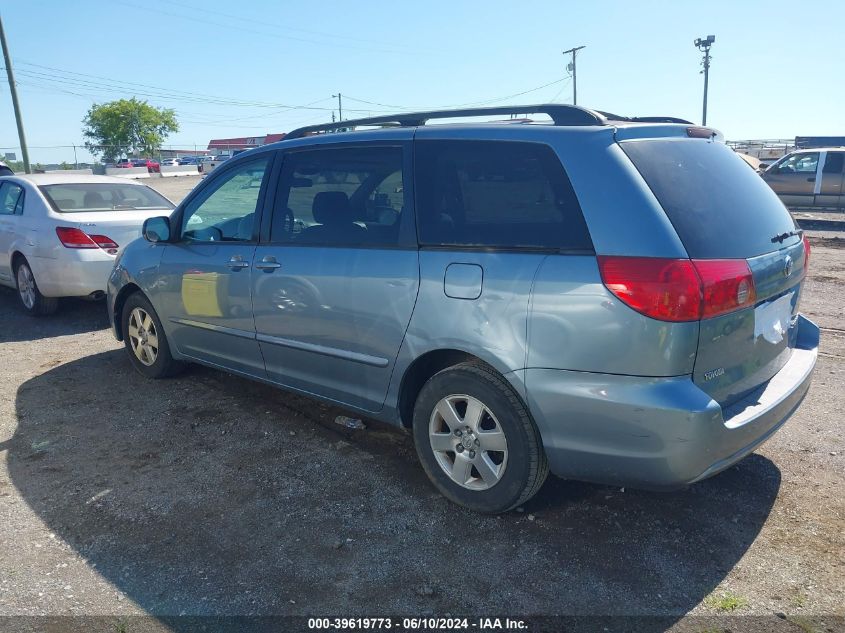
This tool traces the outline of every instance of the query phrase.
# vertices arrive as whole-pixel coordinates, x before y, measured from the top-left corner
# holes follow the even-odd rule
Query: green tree
[[[168,135],[180,129],[173,109],[157,108],[133,97],[102,104],[93,104],[83,120],[83,136],[87,139],[84,146],[93,153],[102,155],[103,160],[112,161],[121,156],[132,154],[152,155],[156,153]]]

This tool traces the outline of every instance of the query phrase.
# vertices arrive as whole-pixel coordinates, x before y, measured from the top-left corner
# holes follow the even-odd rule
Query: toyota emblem
[[[793,265],[794,267],[793,261],[791,257],[787,255],[784,261],[784,267],[783,271],[784,277],[789,277],[793,270]]]

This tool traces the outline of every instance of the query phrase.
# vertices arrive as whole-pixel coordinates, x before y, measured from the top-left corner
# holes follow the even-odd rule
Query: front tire
[[[27,313],[33,316],[46,316],[55,313],[58,307],[58,299],[54,297],[46,297],[42,295],[38,287],[31,269],[27,261],[21,258],[15,267],[15,275],[18,294],[22,306]]]
[[[173,358],[160,320],[149,300],[138,291],[128,297],[123,306],[121,321],[124,343],[133,367],[143,375],[149,378],[158,379],[176,375],[184,366]]]
[[[475,511],[492,514],[505,512],[526,502],[537,493],[548,475],[548,464],[538,431],[525,407],[510,385],[493,369],[478,363],[465,363],[440,371],[424,385],[415,403],[413,427],[416,449],[424,470],[437,489],[451,501]]]

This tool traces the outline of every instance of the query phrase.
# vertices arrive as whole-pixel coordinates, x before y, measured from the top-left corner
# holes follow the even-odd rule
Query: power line
[[[333,40],[341,39],[368,44],[373,40],[319,31],[284,25],[278,23],[268,22],[264,19],[257,19],[213,10],[203,7],[199,7],[174,0],[170,0],[170,5],[175,4],[185,9],[193,12],[200,11],[207,14],[212,14],[231,19],[260,25],[286,31],[293,31],[308,34]],[[391,42],[381,42],[391,48],[403,49],[407,47]]]
[[[291,40],[324,46],[340,47],[372,52],[377,52],[393,54],[414,54],[409,51],[396,50],[357,46],[329,40],[322,41],[289,35],[284,35],[226,23],[200,18],[194,15],[186,15],[163,10],[145,5],[140,5],[117,1],[119,5],[139,11],[147,11],[198,23],[202,23],[229,30],[235,30],[283,40]]]
[[[563,82],[565,83],[562,83],[560,88],[556,93],[550,100],[551,102],[555,102],[560,96],[566,88],[568,86],[568,82]],[[571,79],[571,75],[566,78],[567,79]]]
[[[375,106],[393,108],[401,110],[424,110],[454,108],[485,105],[502,101],[538,91],[542,89],[568,80],[571,77],[567,76],[527,90],[512,94],[479,101],[455,104],[432,106],[424,106],[412,107],[369,101],[347,95],[344,96],[350,100]]]
[[[330,108],[321,108],[304,105],[295,105],[236,99],[200,93],[194,93],[149,85],[112,79],[105,77],[55,69],[51,73],[22,69],[19,73],[32,79],[105,91],[123,93],[131,91],[137,95],[179,101],[199,103],[211,103],[244,107],[283,109],[309,109],[326,111]],[[23,61],[24,65],[31,65]]]
[[[23,70],[19,72],[36,81],[54,83],[114,93],[133,91],[136,95],[177,102],[196,103],[273,109],[280,112],[252,115],[243,118],[262,118],[279,114],[292,110],[310,110],[322,112],[329,112],[333,109],[329,107],[320,107],[313,105],[328,99],[320,99],[304,104],[294,105],[228,98],[219,96],[182,90],[176,90],[143,83],[118,80],[103,76],[76,72],[26,61],[20,60],[21,64],[42,70]],[[401,110],[418,109],[429,109],[474,106],[494,103],[528,94],[570,80],[568,76],[520,92],[471,102],[423,107],[413,107],[382,103],[346,95],[347,99],[364,104]],[[346,108],[348,112],[366,113],[371,112],[383,112],[379,110]],[[79,92],[59,89],[59,91],[82,96]],[[229,119],[221,119],[221,124]],[[89,96],[98,96],[89,92]]]
[[[119,86],[114,87],[102,82],[24,69],[19,73],[36,83],[26,83],[26,85],[40,87],[49,86],[59,92],[90,98],[107,97],[111,94],[123,94],[130,92],[135,96],[147,97],[164,101],[244,107],[266,108],[276,110],[276,112],[253,115],[243,118],[258,118],[276,115],[295,110],[311,110],[317,112],[331,112],[331,107],[317,107],[313,105],[327,100],[323,98],[304,104],[291,105],[286,104],[237,100],[180,91],[175,94],[169,94],[168,89],[153,87],[149,90],[140,90],[132,84],[127,81],[127,87]],[[90,75],[57,70],[57,71],[84,77]],[[353,112],[370,112],[370,109],[347,109]],[[84,90],[70,90],[59,86],[73,86]]]

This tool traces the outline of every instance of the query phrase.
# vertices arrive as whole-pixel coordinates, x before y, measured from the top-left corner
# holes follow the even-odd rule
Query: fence
[[[96,156],[92,154],[80,144],[46,146],[38,145],[29,145],[30,160],[33,171],[41,172],[48,171],[69,171],[80,169],[91,169],[96,175],[105,173],[106,164]],[[202,144],[170,144],[162,146],[158,151],[152,153],[149,157],[159,161],[168,158],[179,158],[187,156],[211,156],[223,154],[233,155],[241,146],[221,147],[211,150],[207,149],[208,143]],[[17,172],[23,172],[22,153],[19,146],[0,147],[0,159]],[[118,155],[123,156],[126,152],[118,151]]]

